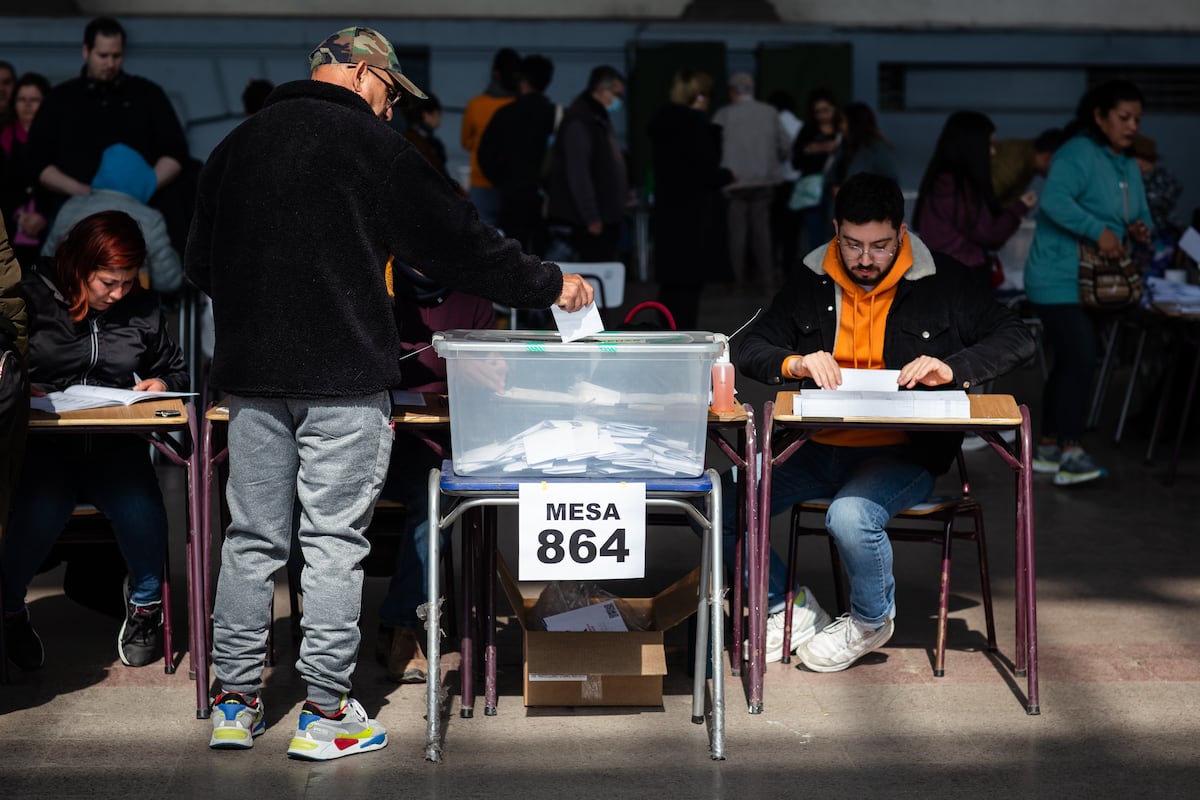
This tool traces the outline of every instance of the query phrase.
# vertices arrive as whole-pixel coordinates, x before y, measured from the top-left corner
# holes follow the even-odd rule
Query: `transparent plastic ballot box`
[[[582,478],[695,477],[703,472],[711,367],[727,343],[724,334],[704,332],[607,332],[565,343],[555,331],[452,330],[435,334],[431,344],[446,361],[454,473],[485,477],[577,476]]]

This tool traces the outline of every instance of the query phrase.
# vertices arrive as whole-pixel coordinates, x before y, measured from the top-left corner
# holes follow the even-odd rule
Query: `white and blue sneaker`
[[[211,718],[213,730],[210,740],[210,749],[250,749],[253,745],[253,739],[265,731],[265,712],[261,699],[248,700],[244,695],[236,692],[224,692],[217,695],[212,704]]]
[[[343,695],[338,711],[332,715],[324,711],[311,701],[306,701],[301,710],[297,732],[291,740],[287,753],[294,758],[313,761],[324,761],[380,749],[388,744],[386,728],[375,720],[370,719],[358,701]]]

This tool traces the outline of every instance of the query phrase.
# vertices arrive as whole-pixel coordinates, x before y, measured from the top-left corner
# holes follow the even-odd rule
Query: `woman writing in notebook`
[[[110,522],[129,571],[125,586],[125,621],[118,636],[118,652],[125,665],[142,666],[154,660],[160,650],[161,582],[167,534],[167,517],[157,478],[145,441],[132,434],[92,435],[41,435],[29,443],[0,562],[5,633],[9,659],[25,671],[39,668],[44,658],[42,644],[31,624],[25,601],[26,590],[78,503],[94,504]],[[29,374],[36,393],[59,390],[76,383],[138,390],[185,391],[188,377],[182,353],[170,336],[156,296],[138,285],[138,272],[146,258],[146,246],[137,223],[124,212],[108,211],[89,216],[72,228],[51,259],[25,271],[21,286],[29,316]]]

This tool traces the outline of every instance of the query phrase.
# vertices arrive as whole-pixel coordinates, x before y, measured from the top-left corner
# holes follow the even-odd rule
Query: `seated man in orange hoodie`
[[[842,381],[841,369],[898,369],[900,389],[928,388],[967,389],[1006,373],[1032,356],[1034,340],[1018,318],[972,282],[963,265],[934,256],[903,222],[904,200],[894,179],[864,172],[845,181],[835,200],[835,239],[805,256],[802,267],[774,299],[768,312],[748,331],[737,358],[740,372],[772,386],[799,379],[803,386],[835,389]],[[891,545],[884,528],[892,515],[928,497],[937,475],[947,471],[961,445],[961,433],[845,430],[818,433],[772,474],[771,516],[807,499],[834,497],[825,521],[849,576],[851,612],[820,628],[825,616],[810,595],[796,601],[811,607],[812,613],[794,614],[791,642],[804,666],[819,672],[841,671],[888,641],[894,629],[895,608]],[[784,566],[772,555],[768,611],[783,607]],[[772,629],[777,628],[776,659],[783,646],[780,609],[768,620],[767,652],[771,661]]]

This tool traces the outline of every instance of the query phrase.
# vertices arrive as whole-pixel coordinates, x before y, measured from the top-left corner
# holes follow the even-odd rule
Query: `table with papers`
[[[120,404],[66,411],[50,411],[32,406],[28,425],[31,436],[54,434],[134,434],[148,441],[173,464],[185,470],[186,550],[189,633],[189,653],[194,671],[197,662],[206,663],[205,640],[201,638],[198,620],[203,612],[193,601],[199,596],[200,564],[203,548],[198,536],[200,529],[200,496],[197,490],[199,469],[197,423],[193,404],[174,397],[144,400],[131,404]],[[170,657],[164,665],[166,673],[175,673],[176,665]],[[163,613],[170,614],[170,599],[164,592]],[[166,652],[174,655],[173,643],[168,640],[164,642]],[[198,694],[204,694],[207,707],[207,686],[198,687]]]
[[[1027,678],[1026,710],[1030,715],[1039,713],[1033,497],[1032,442],[1029,411],[1008,395],[967,395],[970,412],[968,417],[905,417],[897,414],[896,409],[905,404],[900,395],[928,393],[899,391],[893,409],[883,408],[880,416],[831,416],[815,418],[795,413],[796,392],[779,392],[775,400],[765,403],[761,446],[763,467],[760,483],[759,545],[762,549],[757,564],[765,565],[769,554],[770,504],[773,470],[786,461],[818,431],[832,429],[855,429],[934,430],[974,432],[991,445],[992,449],[1016,474],[1016,647],[1014,673]],[[1015,442],[1009,445],[1000,434],[1007,430],[1018,430]],[[765,588],[766,566],[753,578]]]

